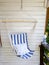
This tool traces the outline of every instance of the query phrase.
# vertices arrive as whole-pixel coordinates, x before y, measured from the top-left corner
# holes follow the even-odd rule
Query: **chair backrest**
[[[27,33],[17,33],[13,34],[10,34],[11,42],[12,40],[12,45],[16,46],[17,44],[21,44],[25,43],[28,44],[27,35]]]

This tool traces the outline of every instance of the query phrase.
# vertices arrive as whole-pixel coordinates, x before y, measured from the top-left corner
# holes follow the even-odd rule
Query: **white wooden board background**
[[[42,40],[42,39],[44,32],[45,27],[46,13],[46,8],[44,6],[44,0],[33,0],[35,1],[31,0],[22,0],[23,1],[22,5],[22,9],[21,6],[21,0],[4,0],[0,0],[0,21],[1,19],[0,26],[1,33],[2,39],[2,44],[3,42],[2,47],[1,49],[0,47],[0,65],[40,65],[40,51],[39,46]],[[16,57],[16,55],[14,51],[12,49],[10,45],[10,41],[8,35],[7,36],[6,23],[2,21],[5,20],[8,22],[8,20],[31,20],[31,22],[34,18],[37,22],[37,23],[34,33],[32,37],[32,40],[30,40],[31,38],[31,34],[27,36],[30,36],[28,37],[29,39],[29,47],[35,51],[34,55],[29,59],[28,60],[24,60],[20,58]],[[11,23],[7,23],[7,26],[9,26],[9,29],[11,24],[11,28],[14,29],[11,31],[17,31],[15,32],[19,31],[17,29],[17,25],[18,23],[17,23],[13,21],[12,25]],[[19,27],[20,28],[21,27],[19,22]],[[30,23],[30,25],[32,29],[32,25]],[[21,26],[23,24],[22,22]],[[24,29],[24,26],[23,27]],[[31,43],[32,42],[34,43]]]

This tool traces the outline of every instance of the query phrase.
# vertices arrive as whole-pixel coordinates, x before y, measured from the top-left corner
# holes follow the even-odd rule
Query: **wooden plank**
[[[23,3],[23,8],[26,7],[43,7],[43,3],[34,3],[30,2],[32,3]]]
[[[0,3],[15,3],[16,1],[16,3],[20,2],[21,4],[21,0],[0,0]]]
[[[28,2],[29,3],[41,3],[45,1],[43,0],[23,0],[24,3]]]
[[[20,10],[21,6],[21,3],[17,2],[19,3],[0,3],[0,9],[3,10]]]

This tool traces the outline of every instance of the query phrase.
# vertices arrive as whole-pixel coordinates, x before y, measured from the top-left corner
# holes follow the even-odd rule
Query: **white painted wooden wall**
[[[0,47],[0,65],[40,65],[40,50],[39,46],[41,43],[43,36],[45,27],[46,13],[46,7],[43,5],[45,5],[45,1],[43,0],[21,0],[23,1],[19,0],[0,0],[0,19],[1,23],[0,21],[0,27],[2,39],[2,44],[3,42],[2,46],[3,45],[1,49]],[[31,35],[28,35],[29,39],[29,46],[31,49],[35,51],[34,55],[29,59],[28,60],[24,60],[20,58],[16,57],[16,55],[14,51],[12,49],[10,45],[10,41],[8,36],[6,26],[9,26],[8,30],[10,30],[10,29],[14,31],[16,30],[17,33],[17,23],[19,27],[20,28],[22,24],[24,25],[24,23],[19,23],[13,21],[19,21],[17,20],[21,21],[22,19],[22,21],[27,20],[28,22],[28,20],[36,22],[34,21],[37,21],[37,23],[33,36],[32,36],[32,40],[31,39],[30,41],[31,36],[30,38]],[[32,28],[32,24],[30,24],[29,29],[30,27],[32,32],[33,32]],[[14,22],[8,22],[9,21],[11,20]],[[25,23],[27,26],[29,25]],[[31,43],[31,41],[32,41],[34,43]],[[22,26],[23,28],[25,27],[23,26]],[[13,28],[14,26],[14,30]],[[7,25],[6,23],[7,22]]]

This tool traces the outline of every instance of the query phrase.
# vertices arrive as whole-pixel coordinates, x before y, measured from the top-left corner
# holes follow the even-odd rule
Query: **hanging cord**
[[[33,33],[36,27],[37,23],[37,21],[35,19],[34,22],[32,21],[33,24],[34,23],[33,29]],[[7,31],[9,31],[7,29],[7,25],[6,25],[8,22],[7,21],[3,21],[4,24],[5,22],[5,26]],[[25,22],[25,21],[26,20],[22,21]],[[13,21],[12,20],[12,22],[13,22]],[[28,23],[29,23],[29,22],[28,21]]]
[[[37,23],[37,22],[33,17],[32,23],[34,23],[33,29],[31,30],[33,30],[32,35],[34,33]],[[8,23],[7,20],[3,20],[2,23],[5,23],[5,26],[8,33],[7,26],[6,24]],[[25,22],[25,20],[22,21]],[[30,21],[31,21],[31,20],[30,19]],[[13,21],[12,20],[12,22],[13,22]],[[28,22],[28,21],[27,20],[27,22]]]
[[[33,28],[33,33],[36,27],[37,22],[36,20]]]
[[[35,19],[34,25],[32,31],[34,31],[30,33],[33,34],[34,34],[34,33],[37,23],[37,21]]]

